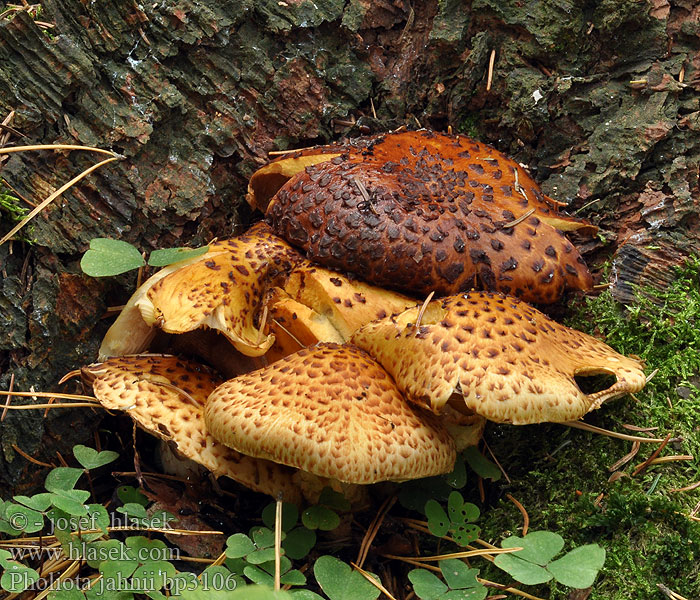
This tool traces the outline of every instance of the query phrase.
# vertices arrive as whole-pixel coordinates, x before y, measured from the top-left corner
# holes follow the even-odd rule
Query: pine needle
[[[89,148],[91,150],[96,150],[102,153],[110,154],[111,158],[102,161],[85,170],[49,196],[35,208],[20,222],[0,240],[0,246],[10,239],[23,228],[36,216],[41,212],[55,199],[75,184],[94,171],[102,166],[114,161],[120,160],[120,157],[111,152],[97,149]],[[24,146],[26,147],[5,148],[0,150],[0,155],[6,153],[14,151],[37,149],[44,149],[47,147],[37,146]],[[85,149],[84,147],[78,146],[50,146],[47,148],[58,149]]]
[[[428,305],[432,299],[435,293],[432,290],[425,300],[419,311],[416,321],[415,326],[416,334],[419,332],[422,319],[426,309]]]
[[[511,494],[507,493],[506,497],[516,506],[523,516],[524,522],[522,529],[522,536],[525,536],[527,533],[529,525],[529,516],[526,510],[522,504],[515,498]]]
[[[350,563],[366,580],[383,593],[391,600],[396,600],[392,594],[383,586],[381,582],[377,581],[372,575],[354,563]]]
[[[502,226],[504,229],[513,227],[523,221],[528,217],[534,213],[536,209],[532,208],[514,220]]]
[[[631,441],[638,441],[641,443],[660,443],[664,442],[664,439],[656,438],[647,438],[629,435],[611,431],[591,425],[587,423],[576,421],[571,421],[560,423],[563,425],[606,436]]]

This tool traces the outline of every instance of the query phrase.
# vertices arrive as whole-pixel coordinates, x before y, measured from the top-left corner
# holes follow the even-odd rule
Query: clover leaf
[[[381,592],[362,576],[358,571],[352,570],[350,566],[336,558],[326,555],[321,557],[314,563],[314,574],[318,583],[330,600],[376,600]]]
[[[512,536],[502,541],[501,546],[505,548],[521,547],[523,549],[509,554],[498,555],[494,560],[494,564],[507,572],[519,582],[529,585],[544,583],[553,579],[566,586],[577,588],[586,588],[592,585],[605,560],[605,550],[597,545],[591,544],[574,549],[557,560],[551,561],[563,549],[564,541],[557,533],[545,531],[534,531],[522,537]]]
[[[83,272],[91,277],[101,277],[118,275],[145,265],[146,263],[138,249],[126,242],[109,238],[95,238],[90,241],[90,249],[83,255],[80,265]]]

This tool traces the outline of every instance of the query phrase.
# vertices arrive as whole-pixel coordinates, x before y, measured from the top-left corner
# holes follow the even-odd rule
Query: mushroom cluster
[[[137,423],[216,475],[226,475],[253,489],[295,501],[321,486],[408,480],[451,471],[457,452],[479,441],[485,420],[516,424],[575,421],[607,400],[641,389],[646,381],[640,362],[617,353],[597,339],[558,324],[525,302],[552,303],[567,289],[586,290],[593,281],[583,261],[563,231],[592,229],[589,224],[558,214],[557,206],[518,165],[490,147],[462,136],[402,131],[287,154],[263,167],[251,177],[247,199],[267,217],[242,236],[211,244],[206,254],[166,267],[146,281],[134,294],[104,338],[98,363],[83,368],[83,378],[106,408],[125,410]],[[588,395],[578,387],[575,376],[610,374],[617,380],[608,388]]]

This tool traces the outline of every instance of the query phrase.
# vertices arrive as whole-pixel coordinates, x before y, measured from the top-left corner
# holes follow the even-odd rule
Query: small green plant
[[[502,541],[501,546],[506,549],[520,547],[524,549],[508,554],[499,554],[495,559],[494,564],[507,572],[516,580],[527,585],[533,585],[547,582],[553,579],[566,586],[576,588],[588,588],[592,585],[605,560],[605,550],[596,544],[590,544],[576,548],[557,560],[551,560],[564,548],[564,540],[560,535],[547,531],[533,531],[522,537],[512,536]]]
[[[147,262],[136,247],[126,242],[109,238],[93,238],[90,243],[90,249],[83,255],[80,265],[83,272],[91,277],[100,277],[115,276],[146,265],[157,267],[163,267],[184,260],[203,255],[208,251],[209,247],[205,246],[198,248],[173,248],[157,250],[151,253]]]
[[[476,474],[485,479],[489,479],[493,481],[498,481],[501,477],[501,472],[497,465],[485,457],[475,446],[471,446],[462,453],[463,458],[469,466]]]
[[[184,600],[228,600],[232,598],[268,600],[324,600],[324,596],[308,588],[307,576],[293,565],[294,560],[307,560],[317,543],[316,530],[331,530],[340,524],[338,512],[351,508],[343,496],[327,487],[321,494],[318,505],[307,508],[300,516],[297,506],[283,503],[281,512],[280,583],[290,588],[288,592],[274,592],[276,504],[271,502],[262,512],[262,524],[252,527],[247,534],[235,533],[227,538],[224,565],[211,565],[198,574],[177,569],[173,563],[180,555],[163,541],[139,533],[168,531],[175,517],[166,511],[149,509],[149,499],[133,486],[120,486],[116,491],[121,504],[110,514],[102,504],[88,502],[92,493],[77,486],[84,476],[92,489],[91,472],[116,460],[117,452],[96,450],[80,445],[74,447],[74,456],[80,467],[56,467],[47,474],[44,492],[0,502],[0,532],[13,537],[48,531],[57,539],[64,557],[80,563],[93,574],[84,579],[91,582],[87,587],[68,581],[50,591],[48,600],[134,600],[135,595],[147,594],[152,600],[165,600],[168,596]],[[567,586],[580,587],[591,585],[604,560],[605,552],[594,544],[575,549],[557,560],[552,559],[564,547],[562,537],[550,532],[534,532],[522,538],[512,537],[502,541],[503,548],[523,547],[522,551],[496,557],[495,564],[522,583],[541,583],[553,579]],[[425,569],[415,569],[408,575],[420,600],[484,600],[487,590],[477,579],[478,571],[460,560],[448,559],[439,564],[444,581]],[[381,592],[365,576],[338,558],[324,554],[313,561],[313,573],[318,587],[328,600],[376,600]],[[425,505],[429,531],[436,536],[450,535],[462,547],[477,539],[479,509],[454,489],[448,494],[446,509],[432,497]],[[16,559],[9,550],[0,549],[0,587],[9,594],[34,589],[43,581],[38,571]],[[443,483],[466,484],[464,459],[453,473],[444,476]],[[489,464],[472,453],[466,460],[479,465],[477,470],[496,476]],[[119,518],[119,529],[139,531],[122,539],[111,537],[115,518]]]
[[[414,587],[415,594],[422,600],[483,600],[488,594],[487,588],[477,580],[478,569],[469,568],[463,561],[456,559],[447,559],[440,562],[440,570],[445,581],[440,580],[436,575],[425,569],[413,569],[407,576]]]
[[[325,555],[317,559],[314,565],[314,575],[321,588],[330,600],[376,600],[381,592],[358,572],[342,561],[334,557]]]
[[[242,574],[254,583],[272,586],[274,582],[275,556],[274,539],[275,504],[273,503],[263,511],[263,521],[266,526],[258,526],[251,529],[248,535],[237,533],[228,538],[226,544],[227,567],[233,572]],[[298,517],[298,508],[294,505],[284,503],[282,520],[281,575],[281,584],[295,586],[305,585],[307,579],[300,571],[293,569],[290,558],[299,559],[304,558],[316,543],[316,534],[304,527],[297,527]]]
[[[466,546],[479,537],[480,529],[473,523],[478,519],[480,512],[477,506],[464,500],[461,494],[457,491],[452,491],[448,498],[447,505],[447,512],[436,500],[429,500],[425,506],[425,513],[428,519],[428,528],[435,537],[443,537],[449,533],[454,541],[462,546]]]
[[[8,189],[0,182],[0,214],[6,217],[11,223],[19,223],[29,214],[30,210],[22,206],[20,199],[8,193]],[[33,243],[31,226],[28,231],[24,232],[18,238],[29,243]]]
[[[494,463],[482,455],[476,447],[469,447],[457,457],[454,467],[452,472],[439,476],[405,482],[401,487],[399,494],[399,501],[405,508],[419,512],[423,512],[426,504],[429,500],[446,501],[453,490],[463,489],[467,483],[467,465],[480,477],[494,481],[500,480],[501,472]]]
[[[311,530],[319,529],[320,530],[330,531],[336,529],[340,524],[340,518],[336,511],[346,511],[350,510],[350,504],[344,496],[328,487],[325,487],[322,491],[317,505],[312,506],[306,509],[302,515],[302,521],[305,527]]]

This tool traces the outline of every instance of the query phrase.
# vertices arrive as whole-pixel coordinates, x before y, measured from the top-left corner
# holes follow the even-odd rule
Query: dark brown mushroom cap
[[[335,145],[331,145],[290,152],[260,168],[252,175],[249,181],[246,199],[248,203],[252,208],[264,213],[270,200],[279,189],[293,176],[307,167],[330,160],[340,155],[343,151],[342,147]]]
[[[202,412],[207,397],[221,382],[220,378],[207,368],[172,356],[146,354],[144,355],[118,357],[84,367],[81,371],[83,381],[92,387],[96,397],[105,408],[124,411],[140,426],[161,439],[171,442],[182,455],[202,465],[217,476],[225,475],[254,490],[274,496],[281,491],[288,502],[298,502],[302,494],[293,479],[295,471],[285,466],[243,455],[216,441],[206,430]]]
[[[592,283],[591,275],[574,247],[560,230],[595,229],[579,220],[557,214],[557,203],[547,197],[519,165],[491,147],[466,137],[422,131],[394,133],[352,141],[344,154],[328,160],[329,153],[322,154],[323,161],[298,171],[279,190],[267,207],[267,218],[276,232],[291,243],[305,249],[308,259],[334,269],[353,272],[372,284],[423,294],[433,291],[442,296],[476,286],[512,294],[531,302],[550,303],[559,298],[565,289],[588,289]]]
[[[493,421],[520,424],[577,420],[607,400],[640,390],[645,385],[646,379],[639,361],[620,355],[597,339],[554,322],[539,311],[516,299],[487,292],[470,292],[429,303],[416,329],[420,307],[409,309],[400,315],[368,324],[352,336],[351,343],[366,350],[393,376],[399,388],[408,399],[439,413],[454,394],[461,395],[468,409]],[[611,373],[618,380],[610,388],[591,394],[583,393],[573,377]]]
[[[453,441],[436,416],[406,402],[385,370],[360,349],[334,344],[320,344],[316,347],[302,350],[262,369],[230,380],[218,387],[209,397],[205,410],[206,427],[216,438],[239,452],[292,466],[319,476],[350,483],[368,484],[388,480],[404,480],[440,474],[452,469],[456,454]]]
[[[144,296],[136,304],[145,322],[158,327],[167,333],[183,333],[202,327],[214,328],[224,334],[239,351],[248,356],[261,356],[273,344],[273,338],[261,332],[261,311],[265,291],[284,281],[294,265],[301,260],[301,256],[283,240],[271,232],[266,223],[258,223],[243,235],[211,244],[208,252],[197,260],[187,263],[159,279],[148,288]]]

